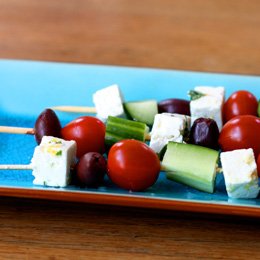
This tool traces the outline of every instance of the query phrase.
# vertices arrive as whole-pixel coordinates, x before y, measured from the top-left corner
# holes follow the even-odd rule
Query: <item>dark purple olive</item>
[[[194,122],[191,128],[190,133],[189,143],[190,143],[218,150],[219,146],[218,147],[219,130],[215,120],[208,118],[199,118],[194,121]]]
[[[49,109],[45,109],[38,117],[35,123],[34,129],[36,142],[37,142],[39,145],[41,141],[43,136],[52,136],[60,138],[61,136],[61,125],[59,120],[57,116],[53,110]]]
[[[190,116],[190,101],[185,100],[181,99],[176,99],[172,98],[174,99],[169,99],[163,100],[158,103],[158,107],[159,113],[167,112],[170,113],[176,113]]]
[[[80,158],[80,159],[76,167],[76,170],[77,178],[80,184],[81,185],[89,187],[98,187],[103,181],[105,174],[107,171],[107,164],[105,158],[100,154],[96,152],[90,152],[85,154]]]

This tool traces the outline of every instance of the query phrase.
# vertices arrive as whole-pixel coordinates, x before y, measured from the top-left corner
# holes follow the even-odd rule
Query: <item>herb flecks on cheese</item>
[[[201,92],[193,90],[189,90],[191,91],[188,91],[188,95],[190,96],[190,100],[196,100],[202,97],[203,96],[207,95],[205,94],[204,94]]]
[[[62,154],[62,150],[63,144],[61,140],[57,138],[53,138],[51,139],[45,144],[41,146],[42,152],[48,153],[49,154],[53,156],[61,156]]]

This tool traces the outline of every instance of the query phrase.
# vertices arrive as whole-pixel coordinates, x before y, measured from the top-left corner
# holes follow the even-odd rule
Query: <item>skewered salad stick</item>
[[[216,172],[216,164],[218,157],[218,152],[210,149],[193,145],[183,144],[173,142],[169,142],[162,164],[162,170],[165,171],[168,178],[206,192],[212,193],[214,191],[214,187]],[[0,165],[0,169],[5,170],[32,170],[32,174],[35,178],[32,184],[56,187],[65,187],[70,184],[71,178],[70,168],[76,164],[76,145],[75,141],[66,141],[62,139],[50,136],[44,136],[40,144],[35,149],[30,165]],[[204,160],[205,164],[201,164],[201,160]],[[158,160],[157,156],[154,157]]]
[[[26,165],[0,165],[0,170],[32,170],[32,174],[35,178],[32,184],[39,185],[58,187],[65,187],[70,184],[71,178],[70,169],[76,162],[76,141],[66,141],[60,138],[49,136],[43,136],[40,144],[35,148],[33,156],[30,164]]]
[[[160,170],[166,172],[167,179],[175,181],[194,188],[204,192],[213,193],[215,189],[215,180],[217,172],[219,155],[218,151],[204,147],[190,144],[178,143],[170,141],[167,145],[166,151],[163,157]],[[70,169],[76,165],[76,145],[75,141],[66,141],[59,138],[48,136],[44,136],[39,146],[36,147],[30,164],[26,165],[0,165],[0,170],[33,170],[32,174],[35,178],[32,184],[56,187],[67,187],[71,182],[71,173]],[[253,151],[250,147],[250,149],[242,149],[229,152],[222,152],[220,156],[227,190],[229,198],[256,198],[259,193],[258,176]],[[117,179],[112,178],[113,169],[109,168],[110,176],[115,183],[123,188],[129,187],[127,186],[121,186]],[[119,145],[127,141],[139,141],[127,139],[116,144]],[[238,176],[237,170],[231,165],[237,165],[240,172]],[[110,164],[109,161],[112,155],[109,152],[108,161],[108,168]],[[84,161],[84,175],[87,168]],[[153,183],[156,181],[157,177],[155,176]],[[131,176],[125,178],[131,180]],[[115,150],[115,146],[111,149]]]
[[[105,140],[106,147],[110,147],[115,143],[124,139],[135,139],[143,142],[150,141],[149,145],[156,153],[160,154],[164,147],[169,141],[182,142],[186,141],[190,130],[190,117],[185,115],[166,113],[156,114],[155,118],[155,122],[150,133],[147,125],[143,123],[126,119],[109,116],[106,125],[96,118],[88,116],[77,118],[61,129],[61,126],[58,118],[55,113],[50,109],[45,109],[37,119],[34,128],[0,127],[0,132],[7,132],[25,134],[34,134],[39,145],[42,136],[46,135],[50,135],[63,138],[66,140],[75,140],[78,144],[77,155],[79,157],[90,150],[96,152],[100,152],[104,151],[103,144]],[[204,128],[208,128],[208,124],[204,124]],[[206,139],[211,138],[210,136],[205,136]],[[206,133],[210,133],[213,131],[206,131]],[[199,133],[199,139],[201,140],[201,136]],[[196,137],[198,133],[194,133]],[[203,145],[200,141],[199,145]],[[200,132],[200,130],[195,132]]]
[[[0,133],[26,134],[35,135],[36,143],[40,144],[42,137],[46,135],[46,136],[50,136],[61,137],[61,125],[59,120],[57,116],[53,110],[49,109],[45,109],[38,117],[35,123],[35,124],[34,128],[16,127],[0,126]]]
[[[61,137],[61,128],[60,123],[55,113],[50,109],[48,109],[42,113],[37,120],[34,128],[18,128],[14,127],[0,126],[0,132],[5,132],[21,134],[35,134],[36,141],[39,144],[43,135],[50,135],[58,137]],[[116,84],[98,91],[93,95],[94,102],[99,109],[99,115],[104,118],[109,116],[109,114],[114,113],[118,115],[123,115],[124,111],[121,92]],[[141,102],[129,102],[127,111],[132,110],[132,117],[138,121],[142,121],[148,125],[152,125],[155,117],[158,113],[158,107],[156,101],[145,101]],[[219,96],[223,95],[224,91],[222,87],[217,88],[205,87],[200,87],[195,89],[196,94],[192,94],[193,96],[191,104],[203,103],[202,97],[207,98],[215,99],[218,101],[220,100]],[[186,113],[189,109],[189,103],[190,102],[176,99],[169,99],[161,102],[159,106],[160,113],[161,111],[173,109],[174,111],[181,110],[180,112]],[[159,139],[155,143],[161,142],[161,136],[156,134],[154,134],[151,141],[152,147],[156,147],[155,150],[160,150],[163,145],[158,148],[156,143],[154,146],[154,139]],[[192,113],[192,121],[200,114],[196,114],[196,109],[191,109]],[[112,103],[108,93],[114,93],[113,96]],[[220,119],[219,118],[220,109],[218,109],[216,120]],[[174,137],[170,140],[176,141],[174,133]],[[198,111],[204,115],[205,111]],[[216,91],[218,97],[214,97]],[[194,95],[198,97],[194,101]],[[111,104],[113,103],[117,104],[113,107]],[[219,125],[223,124],[219,120]],[[110,109],[106,108],[110,105]],[[176,129],[182,131],[184,129]],[[156,131],[152,131],[152,133],[156,133]],[[224,98],[220,99],[224,101]],[[126,103],[124,106],[127,107]]]

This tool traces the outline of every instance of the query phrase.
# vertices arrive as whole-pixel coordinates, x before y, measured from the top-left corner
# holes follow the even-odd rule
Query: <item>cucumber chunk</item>
[[[217,164],[219,153],[215,150],[200,146],[196,145],[180,143],[172,142],[168,142],[167,149],[162,162],[162,168],[166,171],[166,175],[168,179],[187,185],[199,190],[210,193],[214,192],[215,181]]]
[[[127,116],[136,121],[142,122],[149,125],[152,125],[154,120],[154,117],[157,113],[158,115],[158,108],[157,101],[155,100],[144,100],[146,101],[126,102],[124,104],[125,114],[126,112]]]
[[[141,122],[137,122],[130,120],[127,119],[110,116],[109,116],[107,120],[105,138],[105,142],[107,146],[111,146],[115,143],[121,140],[126,139],[133,139],[145,142],[145,138],[149,130],[149,129],[146,124],[145,124]]]

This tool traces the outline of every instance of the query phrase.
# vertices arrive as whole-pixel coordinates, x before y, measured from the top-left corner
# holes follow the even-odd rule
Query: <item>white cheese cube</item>
[[[224,102],[225,91],[224,87],[213,87],[203,86],[199,86],[194,88],[194,90],[204,95],[195,100],[191,100],[190,104],[191,120],[191,124],[194,124],[193,123],[196,119],[201,117],[214,119],[218,125],[219,131],[221,130],[223,125],[222,114],[222,109]]]
[[[227,192],[229,197],[234,198],[257,198],[259,191],[258,179],[257,168],[253,151],[250,147],[250,149],[241,149],[235,150],[228,152],[222,152],[220,156],[221,160],[222,166],[226,187]]]
[[[107,116],[116,116],[114,117],[124,116],[123,99],[123,97],[118,85],[115,84],[100,90],[96,91],[93,95],[93,102],[95,106],[97,113],[97,117],[104,121],[109,117]]]
[[[76,157],[76,141],[66,141],[62,139],[50,136],[44,136],[39,146],[36,147],[34,153],[31,163],[33,170],[32,174],[35,178],[33,183],[37,185],[41,185],[59,187],[63,187],[67,186],[70,182],[70,167],[75,163]]]
[[[154,120],[154,122],[151,133],[150,147],[157,153],[159,153],[164,146],[170,141],[181,142],[183,142],[183,135],[185,130],[190,128],[190,117],[185,115],[167,113],[164,113],[160,114],[156,114]]]

